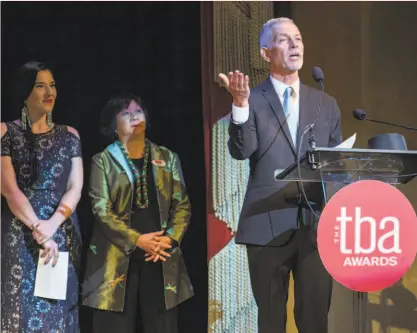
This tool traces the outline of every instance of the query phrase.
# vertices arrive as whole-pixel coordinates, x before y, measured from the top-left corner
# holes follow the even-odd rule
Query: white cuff
[[[235,124],[242,124],[246,122],[248,120],[249,116],[249,107],[238,107],[232,104],[232,119]]]

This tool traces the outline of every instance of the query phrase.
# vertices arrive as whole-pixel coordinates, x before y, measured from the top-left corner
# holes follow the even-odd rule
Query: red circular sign
[[[318,226],[317,241],[319,254],[326,269],[335,280],[349,289],[361,292],[369,292],[381,290],[394,284],[405,274],[412,264],[417,252],[417,219],[416,214],[410,202],[396,187],[379,181],[365,180],[350,184],[338,191],[329,201],[322,212]]]

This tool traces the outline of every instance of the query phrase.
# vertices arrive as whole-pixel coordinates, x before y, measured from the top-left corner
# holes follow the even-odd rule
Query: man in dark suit
[[[302,144],[301,154],[305,153],[309,146],[307,140],[299,141],[304,128],[315,121],[321,92],[300,83],[298,72],[302,66],[304,49],[301,34],[293,21],[287,18],[272,19],[263,25],[260,35],[261,56],[269,63],[270,77],[258,86],[249,90],[249,77],[238,71],[219,75],[224,84],[233,97],[232,116],[230,127],[229,151],[233,158],[240,160],[250,159],[250,176],[236,236],[237,243],[246,245],[247,249],[252,288],[258,307],[258,321],[259,333],[284,333],[286,325],[286,306],[290,272],[293,272],[295,301],[294,314],[299,333],[328,333],[327,321],[332,289],[332,280],[322,264],[314,238],[316,234],[309,210],[303,207],[299,188],[291,194],[285,193],[286,183],[274,181],[274,170],[285,169],[296,160],[298,145]],[[342,142],[340,113],[336,100],[325,93],[322,100],[320,118],[314,130],[317,147],[333,147]],[[286,205],[282,205],[282,198],[285,198]]]

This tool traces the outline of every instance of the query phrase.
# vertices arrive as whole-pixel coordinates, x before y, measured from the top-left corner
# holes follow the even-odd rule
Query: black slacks
[[[177,307],[166,311],[164,297],[164,286],[161,261],[157,263],[149,262],[144,263],[144,258],[139,258],[131,259],[127,276],[124,312],[118,312],[95,310],[93,316],[93,333],[178,333],[178,314]]]
[[[330,306],[332,290],[332,279],[323,266],[316,246],[312,240],[310,230],[305,227],[294,232],[290,240],[282,246],[257,246],[247,245],[248,258],[252,289],[258,308],[258,333],[286,333],[286,306],[288,295],[289,279],[290,273],[292,270],[294,281],[294,296],[295,300],[294,313],[296,323],[299,333],[328,333],[328,313]]]

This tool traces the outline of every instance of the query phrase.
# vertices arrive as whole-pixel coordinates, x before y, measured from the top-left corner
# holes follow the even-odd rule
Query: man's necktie
[[[294,102],[291,100],[291,96],[292,96],[294,92],[292,87],[288,87],[285,91],[284,93],[284,97],[283,106],[285,117],[286,115],[287,122],[292,139],[295,148],[297,144],[296,139],[297,141],[297,133],[298,125],[296,122],[296,118],[294,114],[295,111],[293,109]]]

